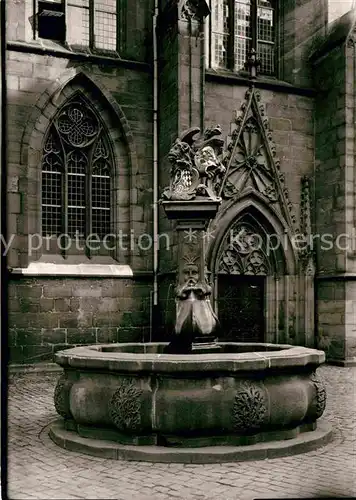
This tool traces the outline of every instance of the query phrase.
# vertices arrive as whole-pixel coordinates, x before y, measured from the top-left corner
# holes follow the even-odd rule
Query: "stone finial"
[[[249,55],[245,64],[247,70],[248,69],[250,73],[250,78],[253,79],[257,77],[259,67],[261,66],[261,63],[259,59],[258,60],[257,52],[253,47],[250,51]]]

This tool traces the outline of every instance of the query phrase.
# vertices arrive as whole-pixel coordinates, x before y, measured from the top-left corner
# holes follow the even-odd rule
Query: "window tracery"
[[[247,222],[240,221],[233,225],[224,241],[219,261],[218,273],[225,274],[258,276],[259,275],[265,276],[271,274],[271,264],[266,252],[266,246],[264,237],[257,229]]]
[[[85,238],[90,234],[98,234],[101,239],[106,234],[110,233],[111,217],[111,187],[113,159],[105,131],[99,119],[87,103],[80,96],[76,96],[68,103],[64,105],[51,124],[43,150],[42,161],[42,235],[47,236],[56,236],[63,234],[73,237]]]

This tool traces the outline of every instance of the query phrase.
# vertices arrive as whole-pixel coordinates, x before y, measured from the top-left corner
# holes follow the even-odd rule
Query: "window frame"
[[[115,233],[114,229],[116,217],[115,212],[116,208],[115,199],[115,155],[108,131],[101,118],[86,97],[80,92],[76,92],[62,104],[51,120],[45,135],[41,151],[40,212],[40,236],[47,241],[45,254],[60,255],[65,258],[70,255],[85,256],[90,259],[95,256],[108,256],[113,257],[117,250],[110,242],[111,250],[105,248],[104,239],[95,239],[96,249],[89,248],[86,243],[89,237],[98,234],[94,232],[92,223],[93,215],[93,192],[92,187],[94,156],[95,149],[99,141],[103,139],[108,150],[110,169],[109,181],[110,217],[108,235]],[[67,153],[55,122],[65,108],[78,101],[85,106],[88,106],[90,113],[94,115],[97,120],[99,128],[95,139],[89,150],[87,169],[84,182],[84,208],[85,231],[84,238],[80,239],[80,244],[85,247],[81,250],[76,247],[77,239],[77,232],[73,235],[69,233],[69,212],[70,204],[68,198],[69,182],[68,175],[84,175],[69,172]],[[46,143],[53,129],[58,136],[58,140],[60,144],[63,163],[60,174],[61,193],[60,198],[61,203],[60,208],[61,212],[60,235],[55,234],[51,236],[44,234],[42,214],[44,205],[51,206],[43,203],[43,173],[50,173],[43,170],[43,160]],[[59,236],[68,235],[73,243],[65,249],[58,247]],[[61,240],[61,247],[66,245]],[[82,147],[77,150],[82,151]]]
[[[61,44],[65,43],[67,34],[66,15],[66,6],[67,2],[64,0],[57,1],[45,0],[33,0],[34,23],[32,24],[33,36],[34,39],[38,38],[50,40]],[[39,21],[40,7],[40,3],[51,5],[61,5],[64,19],[63,35],[63,39],[47,38],[39,36],[40,27],[39,29],[40,22]],[[54,11],[60,11],[60,9],[54,9]]]
[[[56,40],[49,38],[41,38],[39,35],[38,24],[39,2],[40,0],[32,0],[32,7],[35,21],[32,27],[34,41],[39,38],[45,40],[49,40],[71,48],[81,50],[79,51],[88,50],[94,54],[105,54],[119,56],[120,34],[120,4],[122,0],[115,0],[116,7],[115,12],[116,21],[115,24],[115,28],[116,40],[115,49],[97,47],[95,41],[95,16],[98,9],[95,9],[95,0],[88,0],[88,6],[80,6],[73,4],[71,0],[61,0],[58,2],[52,2],[48,0],[48,3],[55,3],[63,5],[64,19],[64,40]],[[69,11],[68,7],[77,7],[83,9],[88,10],[89,26],[88,44],[71,44],[68,40],[68,19]]]
[[[227,63],[226,67],[214,67],[212,63],[213,45],[212,47],[213,33],[213,8],[215,0],[209,0],[209,6],[211,13],[208,19],[208,68],[217,71],[228,71],[247,75],[248,71],[246,68],[235,69],[235,0],[228,0],[229,8],[231,14],[229,17],[229,38],[227,58]],[[279,2],[275,0],[270,0],[273,4],[274,38],[274,69],[272,73],[264,73],[258,70],[258,75],[269,78],[277,78],[279,75],[279,56],[280,52],[279,41],[279,34],[280,30],[279,25],[280,16],[279,7]],[[251,0],[251,48],[257,52],[259,42],[258,37],[258,19],[257,15],[258,9],[258,0]],[[263,40],[259,43],[264,43],[268,44],[268,42]]]

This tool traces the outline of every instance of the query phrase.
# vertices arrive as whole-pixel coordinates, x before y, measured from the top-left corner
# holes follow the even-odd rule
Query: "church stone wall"
[[[51,41],[34,41],[30,20],[33,0],[7,1],[7,68],[8,236],[12,238],[8,254],[9,278],[9,335],[10,362],[25,363],[51,360],[57,350],[72,345],[153,338],[156,332],[151,329],[153,272],[152,249],[142,251],[137,247],[121,254],[118,263],[131,266],[133,277],[24,275],[21,271],[39,257],[28,255],[28,237],[38,227],[40,190],[39,178],[40,154],[31,145],[32,138],[41,145],[57,101],[65,90],[69,75],[83,73],[94,82],[88,95],[95,96],[95,84],[109,96],[109,106],[120,109],[110,130],[114,134],[121,127],[127,140],[119,168],[127,169],[120,179],[120,202],[118,206],[118,229],[133,230],[136,237],[144,233],[152,235],[153,156],[152,35],[153,0],[119,1],[119,42],[121,59],[109,59],[97,54],[79,54]],[[312,231],[317,234],[350,232],[355,224],[355,188],[354,167],[355,145],[355,44],[353,40],[330,48],[312,65],[309,57],[325,32],[332,15],[325,0],[286,0],[279,3],[280,23],[278,31],[279,61],[277,79],[258,77],[255,85],[259,90],[266,114],[297,227],[304,229],[302,177],[312,178]],[[208,126],[220,124],[225,138],[230,135],[235,112],[239,110],[249,84],[246,74],[233,75],[225,71],[204,70],[203,35],[196,21],[176,19],[174,27],[169,25],[159,16],[158,23],[160,109],[159,113],[160,141],[159,147],[160,189],[167,185],[169,166],[167,155],[172,141],[188,126]],[[355,316],[355,255],[336,248],[326,251],[316,246],[316,270],[312,265],[277,279],[267,278],[266,296],[274,315],[267,318],[268,341],[276,341],[271,332],[277,332],[278,340],[307,345],[317,345],[326,351],[328,359],[341,361],[356,355]],[[159,294],[161,322],[171,328],[175,312],[173,295],[174,269],[178,258],[173,226],[160,210],[160,232],[171,235],[170,251],[160,250]],[[314,298],[316,303],[317,332],[314,336]],[[172,2],[161,2],[162,14],[164,5],[173,6]],[[314,270],[316,293],[314,297]]]
[[[319,244],[317,251],[319,274],[317,281],[317,345],[326,351],[328,359],[338,362],[348,362],[356,357],[355,312],[356,297],[355,278],[355,252],[356,246],[355,231],[355,78],[356,56],[354,34],[345,40],[341,40],[339,45],[334,48],[330,47],[315,63],[315,81],[318,92],[316,103],[316,166],[315,177],[317,212],[316,219],[318,232],[332,234],[332,247],[325,251]]]
[[[138,280],[95,278],[31,278],[11,280],[9,287],[9,347],[10,363],[33,363],[53,360],[53,355],[56,351],[79,345],[87,344],[136,341],[140,342],[149,338],[150,330],[150,281],[145,279]]]
[[[279,90],[267,89],[259,89],[260,99],[259,103],[264,107],[265,112],[263,117],[268,119],[271,138],[276,148],[276,156],[280,161],[280,171],[285,177],[284,183],[290,203],[290,215],[295,217],[294,232],[297,228],[304,232],[303,221],[306,216],[310,218],[311,214],[301,213],[302,189],[302,181],[304,177],[312,178],[314,169],[314,97],[312,92],[300,96],[296,90],[279,88]],[[294,343],[312,346],[314,325],[313,308],[309,300],[313,295],[313,275],[303,275],[305,270],[298,259],[293,271],[292,259],[287,265],[289,270],[276,279],[272,276],[268,277],[266,283],[265,318],[266,316],[265,333],[266,341]],[[245,100],[247,87],[230,81],[229,83],[208,82],[206,86],[205,118],[207,125],[220,123],[225,137],[231,134],[230,127]],[[223,203],[216,225],[219,227],[225,217],[229,220],[228,211],[234,211],[241,197],[237,195],[236,200]],[[264,220],[262,214],[255,216],[260,219],[261,224],[271,223],[271,220]],[[295,255],[298,256],[298,248],[294,247]],[[272,218],[273,208],[269,216]]]
[[[292,84],[305,87],[312,87],[313,83],[313,77],[308,59],[312,50],[319,37],[324,35],[327,18],[327,8],[325,0],[283,0],[282,2],[278,2],[280,19],[279,32],[280,57],[279,66],[279,78]]]
[[[12,239],[7,258],[10,271],[8,299],[10,363],[32,363],[40,361],[52,361],[54,351],[73,345],[134,340],[139,341],[148,338],[150,326],[150,297],[152,282],[152,248],[141,250],[137,246],[116,263],[130,265],[133,272],[133,278],[63,276],[59,277],[25,276],[15,270],[24,269],[36,258],[28,253],[29,236],[40,226],[38,208],[41,194],[38,171],[27,167],[35,158],[27,158],[30,145],[28,133],[38,135],[38,141],[43,141],[49,116],[53,111],[53,104],[65,86],[68,74],[82,71],[108,93],[113,103],[117,102],[125,119],[124,123],[116,123],[117,129],[121,127],[129,138],[133,157],[120,159],[116,169],[129,171],[129,178],[120,183],[121,191],[117,231],[133,230],[136,240],[142,234],[152,234],[152,83],[149,65],[144,62],[152,56],[146,46],[152,35],[152,2],[125,2],[126,15],[125,33],[121,32],[122,58],[130,58],[134,62],[128,63],[72,53],[65,57],[64,51],[59,45],[49,41],[40,42],[31,40],[31,30],[28,25],[28,14],[33,2],[8,2],[8,31],[7,72],[8,182],[8,234]],[[38,116],[33,124],[28,125],[37,111]],[[40,169],[40,156],[36,160]],[[48,99],[48,107],[43,105]]]

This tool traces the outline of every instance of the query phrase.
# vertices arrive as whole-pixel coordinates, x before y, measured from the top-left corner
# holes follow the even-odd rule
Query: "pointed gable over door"
[[[220,188],[220,193],[225,199],[243,196],[249,192],[257,194],[276,211],[290,229],[294,231],[296,221],[284,182],[284,175],[280,170],[280,164],[276,154],[276,149],[272,139],[272,135],[261,99],[260,92],[253,87],[247,91],[245,100],[231,125],[231,135],[224,161],[227,172]]]

